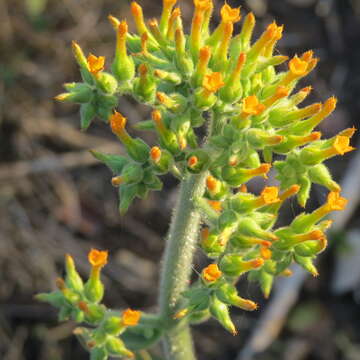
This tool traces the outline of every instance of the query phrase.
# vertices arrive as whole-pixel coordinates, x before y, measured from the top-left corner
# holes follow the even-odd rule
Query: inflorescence
[[[91,54],[86,58],[78,44],[73,41],[73,51],[80,68],[83,82],[65,84],[66,93],[58,95],[55,99],[80,103],[81,129],[87,129],[95,117],[109,123],[112,131],[125,147],[127,155],[123,156],[92,152],[95,157],[107,165],[113,173],[112,184],[119,189],[121,215],[126,212],[135,197],[145,198],[150,190],[159,190],[163,187],[159,176],[171,173],[182,181],[193,174],[203,174],[207,186],[203,196],[193,199],[202,216],[204,225],[199,236],[199,245],[212,261],[201,273],[198,281],[184,293],[184,301],[173,315],[175,319],[188,318],[192,323],[213,316],[231,333],[237,334],[229,313],[229,306],[235,306],[245,310],[256,310],[257,304],[239,296],[234,283],[246,273],[249,279],[259,283],[264,294],[268,298],[275,276],[291,276],[290,264],[296,262],[313,275],[319,275],[313,261],[327,246],[325,231],[332,224],[325,216],[334,211],[343,210],[347,201],[340,194],[341,188],[333,179],[323,161],[353,150],[349,143],[356,129],[350,128],[329,139],[321,139],[322,133],[313,130],[335,110],[337,100],[333,96],[324,102],[300,107],[311,91],[311,85],[297,90],[297,83],[312,71],[319,62],[311,50],[290,59],[274,51],[277,43],[282,38],[283,27],[272,22],[256,41],[251,40],[256,21],[252,13],[246,14],[239,34],[234,35],[234,25],[243,18],[239,8],[232,8],[226,3],[221,9],[221,22],[212,32],[209,25],[213,10],[212,0],[194,0],[195,9],[189,36],[184,33],[180,8],[175,7],[176,0],[163,0],[163,11],[159,23],[155,18],[145,22],[141,6],[135,2],[130,5],[138,34],[129,34],[127,21],[108,16],[116,34],[115,55],[109,72],[104,71],[106,64],[105,57]],[[95,359],[106,359],[107,355],[132,356],[118,336],[138,322],[140,313],[128,309],[117,317],[100,305],[104,290],[100,278],[100,269],[106,263],[107,253],[93,249],[88,257],[92,267],[90,278],[85,285],[77,274],[70,256],[66,258],[67,279],[58,281],[58,292],[39,296],[60,308],[60,319],[71,317],[79,322],[84,321],[97,326],[94,330],[79,327],[78,334]],[[137,130],[156,132],[159,143],[152,147],[127,132],[127,120],[116,108],[120,95],[131,95],[140,103],[146,104],[152,108],[151,119],[135,124]],[[288,197],[296,196],[299,204],[305,208],[313,182],[329,190],[326,203],[310,213],[303,212],[287,226],[276,227],[279,210]],[[255,177],[266,177],[272,167],[280,186],[267,186],[257,195],[247,192],[246,183]],[[288,61],[285,71],[275,71],[276,67]],[[202,140],[202,128],[207,128],[207,136]]]

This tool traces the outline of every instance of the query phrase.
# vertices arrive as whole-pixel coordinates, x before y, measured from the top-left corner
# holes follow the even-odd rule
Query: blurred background
[[[82,275],[86,276],[89,269],[86,257],[90,247],[109,249],[111,256],[103,275],[107,290],[105,302],[108,306],[138,308],[145,311],[155,311],[159,264],[164,246],[163,237],[166,232],[175,198],[177,181],[169,177],[162,192],[151,194],[147,200],[136,202],[125,217],[120,218],[117,209],[117,193],[110,183],[111,173],[88,154],[88,149],[99,149],[106,152],[121,153],[122,149],[105,125],[97,123],[86,134],[79,131],[78,106],[56,103],[52,98],[62,91],[62,83],[80,79],[77,67],[71,53],[71,40],[77,40],[85,51],[107,56],[109,63],[114,49],[114,33],[106,18],[108,14],[128,19],[133,29],[128,0],[0,0],[0,360],[85,360],[89,357],[72,335],[75,323],[57,323],[55,310],[34,300],[32,295],[53,289],[56,277],[62,273],[64,253],[73,253]],[[351,200],[347,211],[335,215],[335,229],[330,236],[330,248],[320,258],[318,278],[305,277],[301,271],[296,270],[292,278],[281,280],[268,301],[264,300],[258,288],[244,280],[239,285],[241,294],[260,303],[260,310],[252,313],[234,310],[233,315],[240,334],[234,338],[212,321],[194,327],[194,334],[199,360],[273,360],[360,360],[360,227],[358,203],[360,195],[360,156],[354,152],[341,158],[328,162],[336,180],[343,183],[344,195]],[[324,137],[332,136],[345,127],[359,126],[360,100],[360,0],[228,0],[231,6],[241,6],[243,14],[253,10],[258,20],[255,37],[274,19],[285,26],[285,34],[279,45],[279,51],[286,56],[312,49],[321,60],[316,70],[303,81],[303,85],[313,84],[314,90],[309,101],[322,101],[334,94],[340,99],[337,111],[320,126]],[[122,97],[118,108],[134,123],[148,117],[149,109]],[[147,17],[159,16],[161,0],[141,0]],[[309,209],[325,201],[326,190],[314,186]],[[189,26],[193,7],[191,0],[180,0],[184,21]],[[293,199],[285,210],[281,221],[285,222],[300,211]],[[199,251],[194,267],[200,269],[207,261]],[[154,348],[152,355],[158,360],[159,349]],[[146,140],[153,145],[154,139],[145,133]],[[216,10],[220,9],[222,2],[215,0]],[[219,19],[218,10],[214,18],[214,27]],[[250,189],[265,185],[254,183]],[[355,136],[353,146],[360,140]]]

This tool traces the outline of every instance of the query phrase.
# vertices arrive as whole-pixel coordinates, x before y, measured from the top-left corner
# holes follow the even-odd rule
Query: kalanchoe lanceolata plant
[[[73,50],[84,82],[64,84],[67,92],[56,96],[58,100],[80,103],[81,129],[86,130],[96,117],[107,123],[126,150],[126,156],[93,152],[94,156],[109,167],[113,174],[112,184],[119,189],[120,213],[125,214],[135,197],[145,198],[150,191],[162,189],[161,175],[171,173],[181,181],[181,189],[167,239],[159,292],[159,314],[141,314],[136,310],[113,311],[100,304],[105,291],[99,273],[107,261],[107,252],[92,249],[88,257],[93,269],[85,285],[77,272],[71,256],[66,256],[66,277],[57,281],[58,290],[49,294],[39,294],[38,298],[60,308],[59,319],[72,319],[83,325],[74,331],[95,360],[117,357],[135,357],[137,350],[144,350],[163,338],[166,359],[195,360],[189,326],[212,317],[233,334],[237,332],[229,312],[232,306],[251,311],[257,308],[256,303],[240,296],[235,285],[239,278],[246,274],[249,280],[258,282],[265,296],[269,296],[275,276],[291,276],[290,265],[295,262],[314,275],[319,275],[313,261],[327,246],[325,231],[332,223],[325,218],[330,212],[344,209],[347,200],[340,196],[341,189],[323,163],[327,159],[354,150],[348,143],[356,129],[350,127],[332,138],[322,140],[320,132],[313,130],[335,110],[336,100],[333,96],[325,102],[299,107],[311,91],[311,87],[297,88],[298,82],[313,70],[318,61],[311,50],[290,59],[284,71],[277,72],[275,68],[289,59],[275,52],[275,45],[282,36],[283,27],[272,22],[258,39],[252,40],[255,19],[252,13],[246,14],[239,34],[233,35],[234,24],[241,20],[240,9],[225,4],[221,9],[221,23],[211,32],[209,25],[214,5],[211,0],[194,0],[195,9],[189,36],[184,33],[180,8],[174,8],[176,0],[163,0],[163,11],[159,23],[155,18],[145,22],[141,6],[133,1],[131,8],[138,34],[129,34],[126,21],[108,16],[116,34],[115,54],[109,72],[105,72],[105,57],[91,54],[86,58],[78,44],[73,41]],[[135,124],[137,130],[156,132],[159,143],[152,147],[127,132],[126,118],[116,109],[120,95],[129,95],[152,109],[151,119]],[[303,212],[288,225],[280,228],[275,226],[281,206],[288,198],[295,196],[302,207],[306,206],[312,183],[323,185],[329,191],[326,202],[312,213]],[[197,281],[188,287],[193,255],[197,244],[210,259],[211,264],[203,269]],[[247,192],[246,183],[254,177],[266,177],[273,166],[280,187],[266,186],[258,195]]]

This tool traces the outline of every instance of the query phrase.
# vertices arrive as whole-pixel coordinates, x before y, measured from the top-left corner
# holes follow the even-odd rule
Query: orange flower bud
[[[337,211],[344,210],[348,201],[348,200],[340,196],[341,195],[337,192],[331,192],[328,194],[326,206],[332,211],[339,210]]]
[[[156,163],[159,162],[159,161],[161,157],[161,149],[159,147],[155,146],[151,148],[150,152],[150,156],[152,160]]]
[[[110,119],[110,125],[113,133],[117,135],[122,135],[124,131],[126,125],[127,119],[120,113],[116,111],[113,112],[115,113],[111,115],[109,121]]]
[[[117,187],[123,183],[123,177],[121,176],[116,176],[111,179],[112,186]]]
[[[290,91],[287,87],[283,86],[279,86],[276,90],[275,94],[266,99],[263,104],[267,108],[271,106],[279,100],[289,95]]]
[[[203,278],[207,281],[209,282],[213,282],[217,280],[222,276],[222,272],[219,269],[217,264],[211,264],[204,269],[203,268],[202,274]]]
[[[279,189],[277,187],[271,186],[273,187],[265,187],[262,191],[260,196],[263,203],[266,204],[266,205],[275,203],[280,201],[280,200],[278,196]]]
[[[89,54],[88,58],[87,56],[87,61],[89,69],[89,70],[93,75],[97,75],[98,73],[104,69],[105,59],[105,57],[104,56],[100,56],[98,57],[92,54]]]
[[[213,73],[206,75],[205,76],[203,82],[203,88],[207,90],[210,93],[214,93],[226,84],[223,81],[222,76],[220,72],[213,72]]]
[[[281,201],[283,201],[292,196],[298,193],[300,189],[300,186],[296,184],[293,185],[282,193],[281,193],[279,197]]]
[[[302,60],[296,56],[290,60],[289,63],[289,69],[292,74],[297,77],[300,77],[306,74],[308,67],[308,62]]]
[[[93,267],[100,268],[106,265],[107,263],[108,255],[108,251],[102,251],[94,249],[91,249],[91,250],[88,255],[88,259],[90,263]]]
[[[145,26],[142,8],[137,2],[133,1],[131,4],[131,11],[134,18],[137,30],[139,33],[141,35],[147,31],[146,24]]]
[[[194,0],[194,5],[196,10],[204,11],[210,8],[211,6],[211,0]]]
[[[226,3],[222,6],[221,10],[221,14],[222,22],[226,23],[228,22],[235,23],[239,21],[240,21],[241,17],[240,12],[240,8],[232,8]]]
[[[191,156],[188,160],[187,165],[188,163],[188,167],[193,168],[198,162],[198,158],[195,155]]]
[[[206,179],[206,186],[210,192],[214,193],[219,191],[220,183],[218,180],[211,175],[208,175]]]
[[[57,288],[60,290],[62,290],[66,289],[66,285],[64,280],[63,279],[59,277],[60,278],[57,278],[55,283]]]
[[[120,25],[120,21],[115,17],[111,15],[110,16],[109,14],[108,19],[115,30],[117,30],[119,25]]]
[[[173,319],[180,319],[187,315],[189,311],[188,309],[183,309],[179,311],[173,316]]]
[[[260,247],[260,253],[261,257],[265,260],[271,259],[272,255],[272,251],[267,247]]]
[[[337,135],[334,142],[332,145],[332,150],[337,154],[343,155],[348,152],[353,151],[355,148],[351,146],[349,146],[350,141],[349,137],[345,136]]]
[[[89,314],[90,311],[88,306],[86,302],[84,301],[79,301],[78,304],[78,308],[82,311],[87,314]]]
[[[221,212],[222,210],[222,205],[221,201],[213,200],[208,200],[208,202],[212,209],[213,209],[218,212]]]
[[[137,325],[139,321],[141,316],[141,312],[139,311],[128,309],[124,311],[122,315],[122,321],[123,325],[128,326],[135,326]]]
[[[265,106],[259,102],[258,97],[257,99],[256,95],[252,95],[245,98],[244,98],[243,102],[242,113],[242,117],[246,117],[250,115],[258,115],[262,113],[265,109]]]

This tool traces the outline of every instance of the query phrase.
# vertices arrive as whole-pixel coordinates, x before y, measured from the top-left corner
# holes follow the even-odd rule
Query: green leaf
[[[125,157],[120,155],[108,154],[102,153],[94,150],[90,150],[91,154],[96,158],[103,163],[109,168],[111,169],[114,174],[119,175],[120,175],[124,167],[128,164],[129,160]]]

